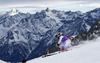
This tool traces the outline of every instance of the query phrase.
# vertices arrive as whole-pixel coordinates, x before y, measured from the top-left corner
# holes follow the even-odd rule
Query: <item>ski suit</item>
[[[62,51],[62,49],[67,50],[67,48],[71,46],[71,40],[65,36],[60,36],[58,43],[59,44],[61,45],[59,47]]]

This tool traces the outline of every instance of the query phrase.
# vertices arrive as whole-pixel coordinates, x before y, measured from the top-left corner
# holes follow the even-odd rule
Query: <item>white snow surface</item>
[[[78,46],[71,48],[73,49],[65,52],[64,52],[51,56],[43,58],[41,57],[25,62],[28,63],[100,63],[100,37],[96,39],[91,41],[85,41],[85,43]]]
[[[0,63],[7,63],[5,62],[1,60],[0,59]]]

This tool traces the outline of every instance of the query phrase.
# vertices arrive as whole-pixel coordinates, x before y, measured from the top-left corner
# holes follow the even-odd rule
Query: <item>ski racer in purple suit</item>
[[[67,51],[67,47],[68,49],[71,45],[71,41],[68,37],[64,36],[63,36],[59,33],[54,36],[59,39],[58,43],[59,47],[62,51]]]

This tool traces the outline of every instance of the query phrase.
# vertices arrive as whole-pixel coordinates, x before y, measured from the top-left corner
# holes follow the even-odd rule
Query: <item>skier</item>
[[[67,50],[71,45],[71,41],[68,37],[64,36],[59,33],[54,36],[58,39],[59,39],[59,40],[57,44],[59,47],[61,51],[67,51]]]

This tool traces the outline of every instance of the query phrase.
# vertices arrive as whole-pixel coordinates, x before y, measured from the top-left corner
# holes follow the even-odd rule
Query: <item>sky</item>
[[[0,0],[0,13],[5,13],[3,12],[9,11],[14,8],[15,8],[22,12],[28,12],[33,13],[38,12],[47,8],[48,6],[51,10],[54,9],[64,11],[79,11],[86,12],[96,8],[99,8],[100,6],[99,2],[100,4],[100,0]]]

